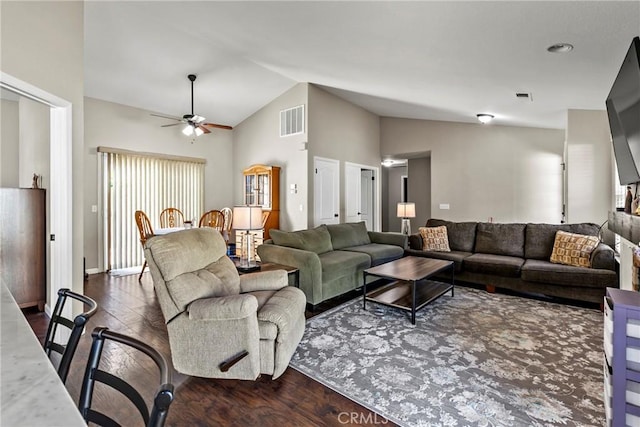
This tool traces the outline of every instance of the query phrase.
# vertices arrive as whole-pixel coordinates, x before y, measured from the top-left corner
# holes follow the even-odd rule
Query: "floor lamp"
[[[255,250],[254,235],[252,231],[262,229],[262,208],[259,206],[237,206],[233,208],[233,229],[242,232],[241,237],[241,255],[238,269],[244,271],[251,271],[259,269],[255,257]]]
[[[397,205],[397,217],[402,218],[401,233],[406,235],[410,235],[411,233],[410,218],[415,218],[415,203],[409,202],[399,202]]]

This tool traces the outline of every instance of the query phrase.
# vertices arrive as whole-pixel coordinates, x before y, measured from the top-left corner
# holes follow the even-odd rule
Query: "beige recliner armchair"
[[[271,375],[274,380],[284,372],[304,332],[306,297],[300,289],[288,285],[288,276],[284,270],[239,275],[233,263],[226,255],[226,243],[219,232],[209,227],[176,232],[151,238],[145,243],[145,254],[152,276],[155,289],[167,326],[173,363],[176,370],[187,375],[203,377],[245,379],[254,380],[261,374]]]

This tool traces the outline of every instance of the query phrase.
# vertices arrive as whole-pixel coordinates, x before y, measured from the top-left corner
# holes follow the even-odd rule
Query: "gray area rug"
[[[482,290],[457,287],[453,299],[449,293],[418,312],[416,326],[412,326],[407,312],[368,302],[366,312],[362,308],[362,299],[358,298],[308,320],[304,336],[291,362],[292,367],[401,426],[604,426],[602,355],[602,315],[600,311],[499,294],[490,294]]]

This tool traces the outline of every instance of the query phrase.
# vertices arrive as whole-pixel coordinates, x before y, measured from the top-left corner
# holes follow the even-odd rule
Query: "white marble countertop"
[[[33,332],[4,282],[0,282],[0,426],[38,427],[71,426],[86,426],[75,403],[71,398],[45,353],[37,338]]]

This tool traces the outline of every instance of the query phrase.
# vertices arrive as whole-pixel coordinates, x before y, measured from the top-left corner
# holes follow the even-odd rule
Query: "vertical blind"
[[[183,213],[185,220],[198,219],[203,212],[204,196],[204,159],[157,157],[151,154],[126,152],[122,150],[111,150],[99,147],[102,157],[107,209],[106,229],[107,257],[107,269],[112,270],[140,266],[144,263],[144,254],[140,243],[138,231],[134,216],[135,211],[140,210],[145,212],[154,228],[160,227],[159,217],[162,210],[169,207],[179,208]]]

